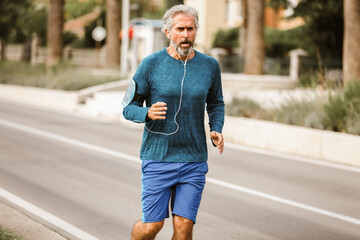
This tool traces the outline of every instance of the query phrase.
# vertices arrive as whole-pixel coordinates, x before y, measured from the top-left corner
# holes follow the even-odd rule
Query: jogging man
[[[170,202],[173,219],[174,233],[172,239],[192,239],[192,232],[205,183],[205,176],[208,170],[207,161],[207,148],[204,124],[205,106],[209,117],[210,135],[213,145],[217,147],[221,155],[224,148],[224,140],[221,133],[224,121],[224,105],[222,93],[220,68],[216,60],[193,49],[198,27],[198,14],[195,9],[184,5],[177,5],[168,10],[164,16],[162,30],[170,41],[169,46],[143,59],[138,68],[133,78],[135,87],[134,96],[123,112],[124,117],[131,121],[145,123],[143,138],[140,155],[142,162],[142,219],[136,222],[132,230],[131,239],[154,239],[163,226],[165,218],[169,217],[169,202]],[[146,99],[146,108],[142,105]]]

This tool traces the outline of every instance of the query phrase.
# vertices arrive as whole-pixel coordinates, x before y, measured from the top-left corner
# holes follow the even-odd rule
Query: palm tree
[[[47,66],[51,66],[59,63],[62,57],[63,47],[63,35],[64,13],[64,0],[50,0],[50,6],[48,18],[47,37],[48,44],[47,57]]]
[[[264,35],[264,0],[251,0],[246,2],[246,11],[245,15],[246,19],[245,23],[248,25],[246,25],[245,48],[245,74],[264,74],[264,69],[263,64],[265,56]]]
[[[344,83],[351,80],[360,80],[360,26],[360,0],[344,0],[344,25],[345,23],[344,32],[344,36],[343,59],[343,75]]]
[[[107,11],[106,18],[107,38],[106,39],[106,63],[107,67],[114,68],[120,66],[120,46],[119,33],[121,25],[120,10],[122,5],[121,0],[106,0],[106,7]]]

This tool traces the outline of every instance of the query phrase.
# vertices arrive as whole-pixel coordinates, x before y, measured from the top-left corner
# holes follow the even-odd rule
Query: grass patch
[[[42,64],[32,65],[26,62],[20,62],[2,61],[0,64],[0,83],[43,88],[71,91],[76,91],[85,88],[100,84],[119,80],[125,77],[120,75],[93,75],[91,69],[62,64],[52,67],[47,67]]]
[[[21,238],[20,237],[5,229],[0,226],[0,240],[21,240]]]

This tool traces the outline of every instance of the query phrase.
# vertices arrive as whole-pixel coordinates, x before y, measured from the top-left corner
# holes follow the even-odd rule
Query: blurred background
[[[320,0],[206,0],[15,0],[1,0],[0,15],[1,83],[7,83],[68,90],[78,90],[95,85],[127,78],[133,74],[141,60],[146,56],[167,46],[168,42],[160,31],[162,24],[161,18],[166,10],[176,4],[187,4],[199,10],[200,23],[195,44],[197,50],[214,57],[219,61],[223,75],[225,98],[228,104],[227,113],[231,115],[264,119],[317,128],[360,134],[360,109],[358,101],[359,88],[346,82],[357,82],[360,78],[359,2],[355,0],[344,1],[330,0],[325,4]],[[286,98],[277,92],[264,91],[253,93],[243,90],[256,89],[264,89],[256,81],[269,83],[272,90],[287,89]],[[86,68],[102,70],[101,74],[89,75]],[[343,91],[356,92],[349,97]],[[277,85],[275,81],[283,81]]]

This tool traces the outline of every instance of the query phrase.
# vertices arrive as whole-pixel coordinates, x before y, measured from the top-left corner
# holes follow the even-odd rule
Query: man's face
[[[193,16],[180,13],[173,17],[173,25],[170,31],[170,42],[173,47],[179,54],[184,56],[189,54],[194,43],[196,36],[195,20]]]

